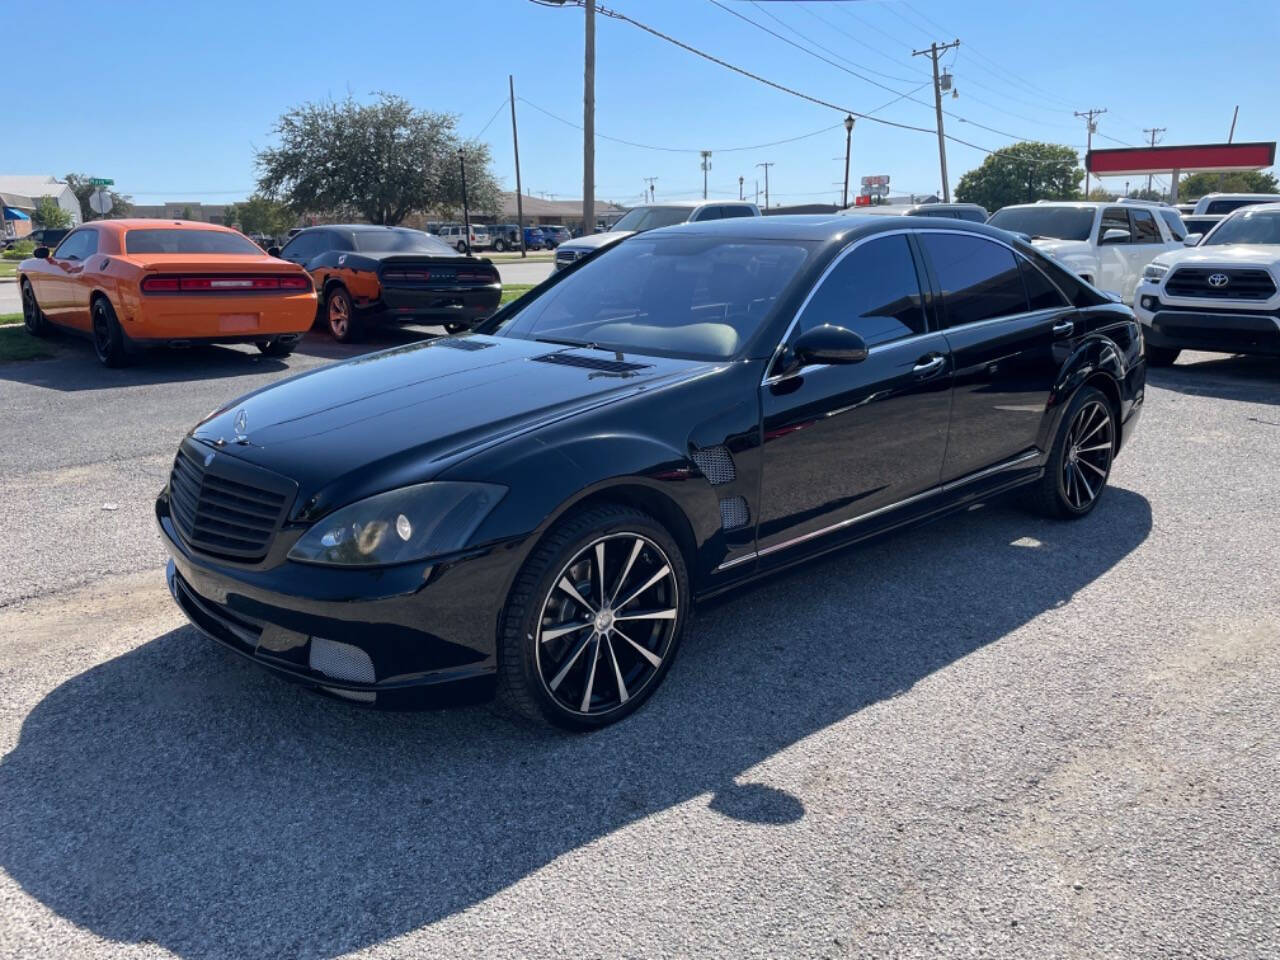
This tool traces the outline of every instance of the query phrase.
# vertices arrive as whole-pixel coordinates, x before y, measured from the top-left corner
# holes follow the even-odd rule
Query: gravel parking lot
[[[151,510],[181,435],[210,408],[263,383],[355,351],[314,335],[286,362],[227,347],[159,357],[126,372],[99,369],[88,345],[66,340],[53,360],[0,366],[0,523],[9,535],[10,572],[0,591],[0,957],[526,956],[1273,957],[1280,955],[1280,545],[1280,365],[1190,353],[1174,370],[1152,371],[1144,419],[1095,514],[1079,524],[1049,523],[1003,501],[815,563],[701,611],[672,674],[647,707],[623,724],[588,737],[524,730],[483,707],[391,715],[330,701],[280,682],[195,634],[168,598]],[[380,347],[421,335],[413,330],[383,334]]]

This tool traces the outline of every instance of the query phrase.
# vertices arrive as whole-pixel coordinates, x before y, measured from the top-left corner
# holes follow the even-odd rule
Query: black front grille
[[[1276,293],[1276,286],[1269,273],[1262,269],[1180,267],[1165,281],[1165,291],[1169,296],[1254,301],[1265,301]]]
[[[294,498],[296,486],[293,482],[187,439],[179,450],[170,477],[170,513],[179,534],[194,550],[229,559],[253,562],[265,557],[272,539]]]
[[[579,256],[578,251],[562,248],[557,250],[555,258],[557,262],[564,263],[570,263],[576,260]]]

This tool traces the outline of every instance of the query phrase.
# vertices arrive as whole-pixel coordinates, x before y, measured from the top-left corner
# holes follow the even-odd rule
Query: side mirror
[[[1189,247],[1194,247],[1199,244],[1203,237],[1203,233],[1191,233],[1186,236],[1183,241],[1184,246]]]
[[[850,364],[864,361],[868,355],[867,345],[861,336],[847,328],[831,324],[824,324],[805,331],[793,344],[793,353],[796,363],[800,366],[819,364]]]
[[[1128,243],[1130,240],[1130,231],[1118,228],[1111,228],[1104,231],[1101,237],[1100,244]]]
[[[38,259],[47,259],[50,257],[51,251],[48,246],[39,246],[34,249],[33,256]]]
[[[281,247],[273,245],[267,248],[266,252],[268,256],[278,258],[281,253]]]

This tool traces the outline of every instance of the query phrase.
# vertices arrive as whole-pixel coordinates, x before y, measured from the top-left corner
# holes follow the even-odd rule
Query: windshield
[[[724,359],[734,356],[758,329],[811,252],[807,244],[704,237],[657,237],[628,240],[573,272],[502,323],[495,335],[574,345],[594,345],[603,349],[694,359]]]
[[[1260,244],[1275,245],[1280,244],[1280,210],[1271,211],[1247,210],[1235,214],[1225,219],[1210,233],[1202,241],[1201,246],[1229,244]]]
[[[1008,207],[997,212],[987,221],[989,225],[1013,232],[1028,234],[1034,239],[1039,237],[1078,241],[1089,240],[1095,212],[1093,208],[1046,206]]]
[[[125,249],[128,254],[249,254],[262,255],[263,251],[255,244],[240,234],[228,231],[205,229],[136,229],[127,231],[125,235]]]
[[[354,233],[356,249],[362,252],[411,252],[450,256],[456,255],[454,248],[435,237],[419,231],[406,229],[393,229],[389,230],[359,230]]]
[[[617,221],[609,230],[614,231],[643,231],[685,222],[692,211],[690,207],[674,207],[650,206],[634,208]]]

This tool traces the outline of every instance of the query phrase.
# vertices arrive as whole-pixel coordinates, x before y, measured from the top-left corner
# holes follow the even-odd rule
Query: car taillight
[[[497,281],[496,275],[492,273],[484,271],[472,271],[458,270],[456,277],[458,281],[469,282],[493,283]]]
[[[149,293],[188,292],[245,292],[287,290],[300,291],[309,290],[311,286],[309,277],[297,275],[231,276],[174,275],[158,275],[145,278],[141,284],[142,291]]]

